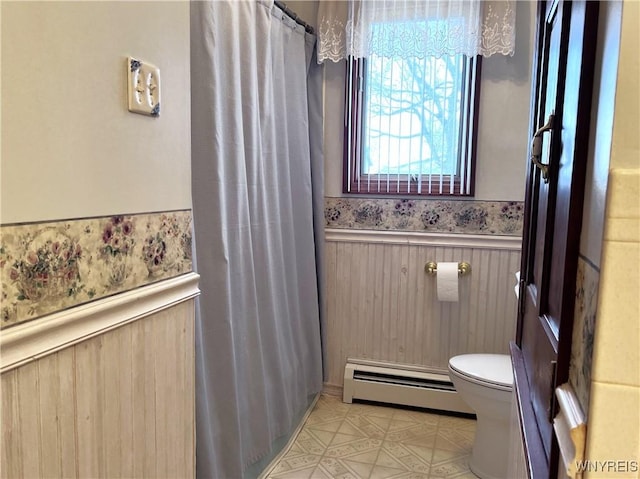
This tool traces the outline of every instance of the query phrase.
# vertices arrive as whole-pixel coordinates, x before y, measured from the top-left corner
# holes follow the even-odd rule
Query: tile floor
[[[308,417],[295,441],[276,464],[264,475],[268,479],[394,479],[477,478],[469,470],[468,465],[475,429],[475,420],[398,408],[357,403],[345,405],[340,398],[322,395],[319,399],[314,409]]]

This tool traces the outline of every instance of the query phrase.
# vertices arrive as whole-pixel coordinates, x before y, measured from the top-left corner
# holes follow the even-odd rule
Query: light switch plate
[[[151,116],[158,117],[160,113],[160,69],[149,63],[128,56],[127,63],[128,91],[128,109],[132,112]]]

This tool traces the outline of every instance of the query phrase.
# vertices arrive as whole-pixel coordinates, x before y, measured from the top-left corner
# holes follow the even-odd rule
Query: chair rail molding
[[[364,230],[325,228],[325,241],[330,242],[350,242],[363,243],[409,245],[444,246],[474,248],[521,250],[521,236],[491,235],[483,235],[434,233]]]
[[[586,441],[586,420],[577,398],[571,386],[567,383],[556,388],[555,393],[559,407],[559,412],[553,421],[553,425],[559,445],[561,458],[560,464],[566,475],[571,478],[577,478],[582,476],[581,472],[577,468],[584,460]]]
[[[199,275],[193,272],[172,278],[52,314],[33,321],[22,323],[6,329],[0,333],[0,372],[3,373],[123,325],[143,318],[195,297],[201,292],[198,288]]]

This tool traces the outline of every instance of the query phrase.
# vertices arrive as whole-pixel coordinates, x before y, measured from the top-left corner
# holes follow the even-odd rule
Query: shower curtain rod
[[[297,16],[295,12],[289,9],[283,1],[275,0],[274,3],[277,7],[281,9],[282,11],[296,22],[304,27],[306,32],[313,34],[315,33],[313,27]]]

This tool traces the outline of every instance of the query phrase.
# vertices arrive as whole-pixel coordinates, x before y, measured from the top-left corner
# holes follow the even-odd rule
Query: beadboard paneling
[[[13,369],[2,374],[2,458],[0,477],[195,477],[194,322],[194,298],[183,302]]]
[[[344,237],[334,230],[327,236],[325,256],[326,264],[326,386],[341,386],[347,357],[370,359],[417,365],[445,371],[450,357],[459,354],[477,352],[508,353],[508,343],[515,335],[517,305],[514,293],[515,273],[519,269],[520,251],[518,240],[495,239],[495,248],[487,238],[477,245],[465,235],[459,235],[458,247],[454,234],[448,237],[446,243],[428,236],[412,235],[408,237],[370,231],[360,236],[353,231],[346,231]],[[459,279],[459,303],[438,302],[436,295],[436,277],[425,274],[424,265],[428,262],[465,261],[471,263],[472,273]]]

